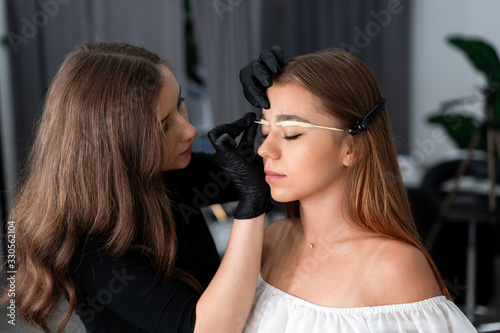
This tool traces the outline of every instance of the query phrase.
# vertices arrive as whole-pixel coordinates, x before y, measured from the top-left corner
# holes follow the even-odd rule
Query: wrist
[[[272,211],[273,207],[269,197],[265,201],[261,201],[257,206],[254,201],[253,204],[249,204],[248,201],[240,201],[235,212],[234,217],[241,220],[244,219],[251,219]]]

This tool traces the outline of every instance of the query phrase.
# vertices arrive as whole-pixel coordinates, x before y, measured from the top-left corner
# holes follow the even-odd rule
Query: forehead
[[[169,114],[173,110],[175,110],[178,102],[179,89],[180,89],[175,77],[171,71],[166,67],[162,65],[163,81],[163,85],[160,91],[159,102],[160,116],[163,117]]]
[[[169,88],[171,89],[178,85],[175,77],[171,71],[170,69],[165,66],[162,65],[158,65],[162,68],[161,69],[163,80],[163,88]]]
[[[267,89],[267,95],[270,102],[270,109],[263,109],[262,118],[269,120],[283,121],[290,120],[294,120],[314,123],[333,118],[325,113],[321,101],[318,97],[298,83],[292,82],[282,84],[275,84]]]

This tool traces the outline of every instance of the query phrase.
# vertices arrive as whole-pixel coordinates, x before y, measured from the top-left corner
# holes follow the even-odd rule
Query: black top
[[[80,301],[76,310],[88,332],[193,332],[195,321],[195,310],[199,295],[187,284],[175,279],[166,280],[152,266],[146,257],[138,252],[130,251],[120,258],[112,258],[103,251],[98,244],[88,243],[74,254],[71,266]],[[163,178],[171,203],[178,236],[178,248],[176,266],[190,273],[205,287],[209,284],[219,266],[219,258],[214,242],[200,208],[217,202],[237,201],[237,194],[229,179],[217,166],[209,154],[192,154],[192,161],[186,169],[165,172]]]

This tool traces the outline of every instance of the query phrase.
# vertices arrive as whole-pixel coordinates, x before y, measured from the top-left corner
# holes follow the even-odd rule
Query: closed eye
[[[298,134],[296,135],[290,136],[286,136],[285,134],[284,139],[289,140],[295,140],[303,134]]]
[[[178,108],[182,105],[185,100],[185,98],[181,97],[180,97],[177,104],[177,108]]]

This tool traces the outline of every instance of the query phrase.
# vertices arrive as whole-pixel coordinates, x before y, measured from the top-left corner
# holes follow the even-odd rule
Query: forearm
[[[264,230],[264,215],[248,220],[234,220],[227,248],[219,269],[211,282],[197,303],[195,333],[205,332],[241,332],[250,311],[253,300],[260,267]]]

